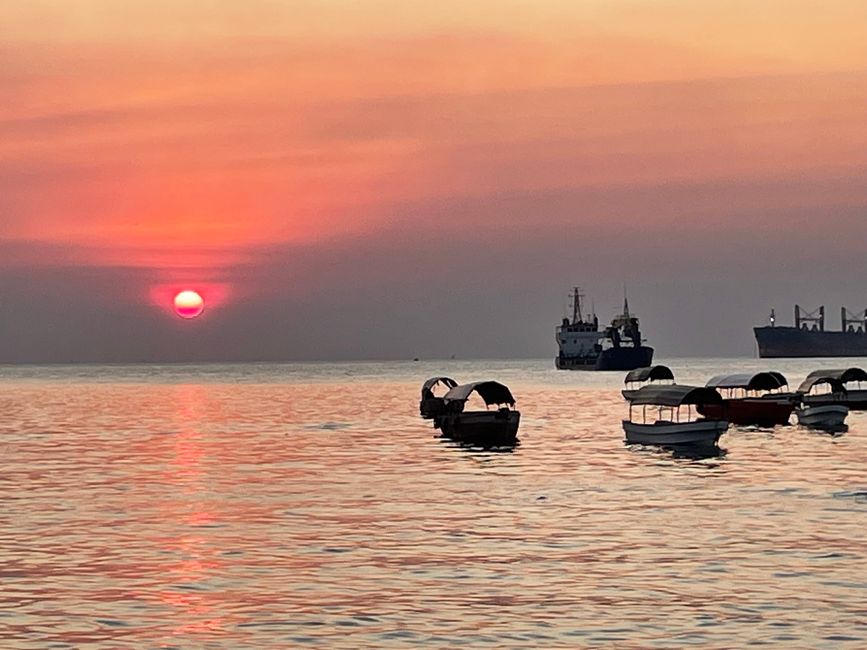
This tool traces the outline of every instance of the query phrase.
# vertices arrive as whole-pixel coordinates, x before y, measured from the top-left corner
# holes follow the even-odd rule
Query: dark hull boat
[[[520,420],[520,412],[514,409],[515,401],[507,386],[494,381],[485,381],[453,386],[436,402],[430,402],[432,389],[438,383],[449,384],[441,378],[433,378],[423,385],[420,407],[421,415],[433,419],[434,427],[440,430],[443,436],[465,444],[488,447],[514,446],[517,442],[517,436]],[[474,393],[483,400],[486,407],[496,405],[496,409],[466,411],[465,407],[468,400]]]
[[[851,390],[840,396],[835,396],[830,394],[818,395],[807,395],[802,398],[805,405],[814,406],[820,406],[840,404],[845,406],[850,410],[867,410],[867,390]]]
[[[436,396],[434,390],[440,386],[444,386],[447,391],[458,385],[456,381],[450,377],[438,376],[427,380],[423,385],[421,391],[421,396],[419,404],[419,411],[422,418],[429,419],[434,419],[446,413],[446,406],[443,396]]]
[[[848,427],[845,423],[846,418],[849,412],[848,407],[837,404],[832,405],[820,406],[806,406],[795,410],[799,425],[812,429],[833,433],[846,431]]]
[[[795,404],[771,399],[753,398],[723,400],[723,405],[708,405],[700,407],[699,411],[706,416],[724,419],[733,425],[748,426],[771,427],[788,424]]]
[[[853,367],[845,369],[818,370],[811,372],[798,388],[798,394],[803,405],[811,407],[838,405],[846,407],[850,410],[867,410],[867,388],[863,385],[867,384],[867,372],[860,368]],[[824,387],[828,392],[819,392]]]
[[[739,374],[719,375],[712,378],[705,385],[718,391],[723,398],[721,404],[706,404],[698,407],[699,412],[708,417],[724,419],[733,425],[768,427],[788,424],[795,406],[791,393],[782,392],[787,390],[787,381],[783,375],[778,372],[761,372],[753,374]]]
[[[459,442],[486,447],[499,446],[508,446],[516,444],[521,412],[507,409],[500,409],[496,411],[472,411],[446,415],[438,418],[439,427],[444,436]]]

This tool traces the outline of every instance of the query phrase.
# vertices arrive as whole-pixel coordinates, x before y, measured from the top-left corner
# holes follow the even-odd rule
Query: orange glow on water
[[[180,292],[175,296],[173,301],[175,313],[182,318],[191,319],[198,317],[204,310],[204,301],[201,295],[195,291],[191,290],[185,290]]]

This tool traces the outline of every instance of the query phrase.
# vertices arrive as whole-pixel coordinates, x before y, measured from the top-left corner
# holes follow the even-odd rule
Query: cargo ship
[[[565,317],[555,331],[555,337],[560,351],[554,361],[557,369],[566,370],[629,370],[652,365],[654,349],[645,345],[641,335],[638,318],[629,312],[628,301],[625,295],[623,313],[614,318],[609,326],[600,331],[599,321],[595,313],[585,315],[583,307],[583,295],[578,287],[574,287],[572,297],[572,318]]]
[[[841,308],[841,329],[837,331],[825,331],[825,310],[823,305],[813,312],[803,311],[798,304],[794,307],[794,326],[777,326],[775,312],[771,311],[768,325],[754,328],[760,358],[817,357],[860,357],[867,356],[867,310],[860,314],[852,314],[845,307]]]

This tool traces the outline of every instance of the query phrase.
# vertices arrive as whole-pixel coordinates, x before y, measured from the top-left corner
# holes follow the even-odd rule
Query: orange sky
[[[867,3],[857,0],[688,1],[634,0],[436,2],[313,0],[300,2],[59,0],[0,4],[0,242],[11,246],[5,265],[117,265],[151,269],[156,285],[197,276],[223,282],[227,267],[254,264],[279,245],[316,247],[335,242],[399,242],[410,233],[461,233],[465,227],[509,228],[533,236],[619,225],[648,230],[674,224],[699,238],[711,219],[747,236],[768,230],[759,216],[814,209],[836,224],[850,223],[850,208],[867,205]],[[558,211],[536,210],[516,199],[548,192],[578,192],[583,199]],[[664,200],[655,213],[644,213],[646,196],[665,197],[677,190],[687,195]],[[455,202],[492,209],[455,213]]]
[[[10,202],[0,235],[10,238],[82,242],[100,247],[222,247],[359,234],[381,225],[368,221],[372,206],[398,204],[422,197],[577,184],[646,183],[762,175],[863,164],[867,133],[865,83],[834,76],[864,69],[867,58],[867,6],[862,2],[583,2],[515,2],[439,3],[435,8],[400,2],[185,2],[86,1],[5,3],[0,19],[4,63],[0,164],[15,177],[4,190]],[[763,90],[767,75],[800,75],[794,97]],[[641,86],[641,104],[631,94],[597,88]],[[654,83],[748,77],[739,83]]]

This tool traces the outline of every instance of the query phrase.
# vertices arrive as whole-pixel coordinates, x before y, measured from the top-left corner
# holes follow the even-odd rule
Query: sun
[[[201,315],[204,310],[204,301],[201,295],[195,291],[191,290],[184,290],[175,295],[173,303],[176,314],[182,318],[187,319],[192,319]]]

